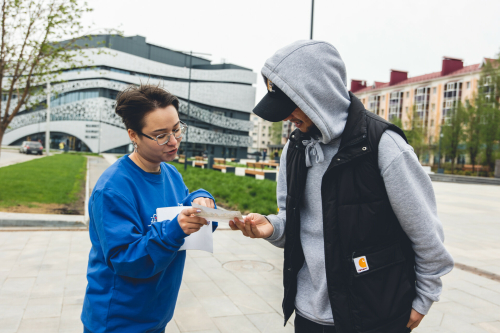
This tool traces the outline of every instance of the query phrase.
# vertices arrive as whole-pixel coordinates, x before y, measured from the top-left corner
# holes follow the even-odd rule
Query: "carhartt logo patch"
[[[360,273],[369,270],[369,267],[365,256],[361,256],[363,257],[354,258],[354,263],[356,267],[357,272]]]
[[[267,83],[267,88],[269,92],[276,92],[273,90],[274,84],[274,83],[270,80],[268,78]]]

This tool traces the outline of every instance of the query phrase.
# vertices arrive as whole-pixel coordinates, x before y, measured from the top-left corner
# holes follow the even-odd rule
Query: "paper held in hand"
[[[213,245],[212,224],[208,225],[205,225],[198,231],[186,237],[184,243],[178,251],[187,250],[201,250],[213,253]],[[202,210],[202,212],[196,215],[206,218],[208,221],[227,222],[235,217],[242,219],[241,212],[232,212],[213,209],[193,203],[192,207]],[[157,208],[157,221],[173,220],[183,209],[190,208],[189,206],[176,206],[170,207]]]

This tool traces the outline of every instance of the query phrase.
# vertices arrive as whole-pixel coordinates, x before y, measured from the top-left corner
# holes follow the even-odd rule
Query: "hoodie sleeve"
[[[269,238],[265,239],[272,244],[278,247],[283,248],[285,244],[285,235],[286,213],[286,198],[287,194],[286,171],[286,161],[287,149],[289,144],[289,140],[283,149],[283,151],[280,160],[280,167],[278,175],[277,186],[277,203],[279,210],[278,215],[271,215],[267,216],[267,218],[273,226],[274,228],[273,234]]]
[[[144,234],[141,219],[135,206],[121,195],[110,189],[95,191],[90,214],[91,213],[105,258],[107,266],[119,275],[135,278],[146,279],[167,268],[170,263],[176,256],[179,248],[183,245],[186,236],[176,219],[153,223],[150,230]]]
[[[435,196],[430,178],[422,168],[411,146],[407,144],[401,136],[392,131],[388,130],[383,135],[379,143],[379,166],[386,188],[390,203],[403,229],[410,239],[415,253],[416,289],[417,295],[413,302],[413,309],[422,314],[427,314],[433,302],[437,302],[442,291],[441,277],[451,271],[454,265],[453,259],[444,246],[444,234],[442,225],[437,214],[437,208]]]

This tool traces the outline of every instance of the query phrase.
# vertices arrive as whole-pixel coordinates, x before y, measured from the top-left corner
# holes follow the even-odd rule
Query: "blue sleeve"
[[[108,267],[119,275],[135,278],[148,278],[167,268],[178,253],[178,249],[183,245],[186,236],[176,219],[153,223],[149,231],[143,234],[144,228],[136,207],[121,195],[109,189],[104,189],[94,193],[91,212],[96,229]]]

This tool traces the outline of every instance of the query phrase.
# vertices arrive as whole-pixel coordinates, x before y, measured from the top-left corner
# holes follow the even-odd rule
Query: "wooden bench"
[[[214,158],[214,162],[215,164],[224,165],[226,164],[226,160],[223,158]]]
[[[489,166],[476,165],[475,164],[474,169],[475,172],[480,171],[489,171]],[[472,171],[472,165],[464,165],[462,169],[464,171]]]
[[[193,162],[193,166],[196,167],[198,167],[204,169],[206,164],[205,162],[195,162],[197,161]]]
[[[265,165],[264,163],[260,162],[247,162],[247,167],[250,168],[257,169],[255,168],[260,168],[262,170],[264,169]]]
[[[274,181],[276,181],[276,175],[278,175],[274,172],[269,172],[261,171],[257,170],[245,169],[245,176],[256,177],[254,178],[258,179],[257,176],[263,176],[265,180],[266,179]]]
[[[202,156],[195,156],[195,160],[198,161],[204,161],[204,157]]]
[[[279,163],[271,162],[264,162],[260,163],[264,166],[265,166],[273,168],[277,168],[279,167]]]
[[[219,165],[215,164],[211,167],[215,170],[219,170],[223,173],[235,173],[235,167],[223,165]]]
[[[178,157],[179,157],[177,161],[178,161],[178,163],[184,164],[185,162],[185,155],[178,155]]]

